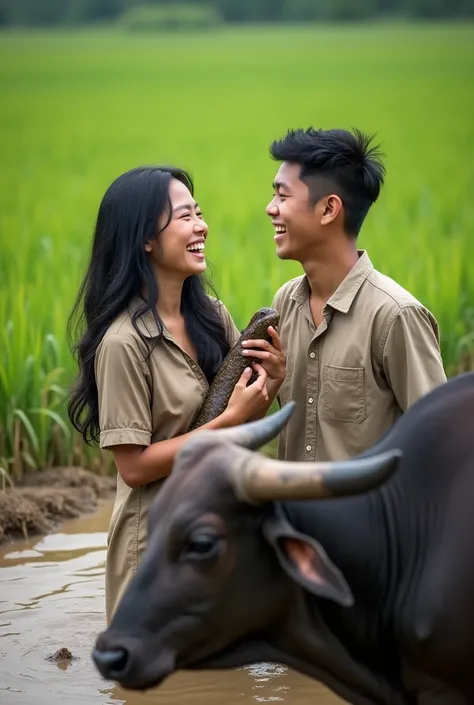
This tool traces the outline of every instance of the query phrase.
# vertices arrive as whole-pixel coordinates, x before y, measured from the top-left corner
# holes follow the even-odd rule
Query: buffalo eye
[[[185,558],[203,559],[207,559],[213,556],[217,553],[219,546],[219,538],[217,535],[207,532],[197,532],[191,536],[185,550]]]

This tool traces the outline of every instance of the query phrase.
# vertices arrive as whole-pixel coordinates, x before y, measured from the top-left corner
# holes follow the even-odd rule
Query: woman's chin
[[[200,274],[206,271],[207,267],[207,263],[206,260],[201,261],[203,262],[197,263],[195,264],[191,273],[194,274]]]

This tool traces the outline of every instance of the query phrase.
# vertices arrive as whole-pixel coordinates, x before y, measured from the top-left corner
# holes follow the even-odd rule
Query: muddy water
[[[0,705],[85,705],[241,705],[245,703],[274,702],[295,705],[343,705],[341,701],[317,683],[280,665],[261,663],[251,667],[221,672],[179,673],[167,680],[160,688],[141,694],[125,691],[102,679],[93,666],[89,655],[96,636],[104,626],[104,569],[106,533],[111,509],[110,502],[94,515],[65,523],[57,532],[44,538],[18,542],[0,550]],[[46,657],[62,647],[68,647],[77,658],[68,665],[48,661]]]

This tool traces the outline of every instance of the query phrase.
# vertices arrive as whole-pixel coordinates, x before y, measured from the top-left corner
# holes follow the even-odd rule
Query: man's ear
[[[286,518],[281,511],[264,521],[263,528],[264,536],[274,549],[280,565],[291,578],[304,588],[316,596],[330,599],[345,607],[354,605],[354,599],[351,591],[341,571],[333,564],[320,544],[313,538],[296,531]]]
[[[321,225],[326,225],[334,221],[337,217],[341,211],[343,207],[342,201],[338,195],[332,194],[323,199],[322,205],[323,205],[321,216]]]

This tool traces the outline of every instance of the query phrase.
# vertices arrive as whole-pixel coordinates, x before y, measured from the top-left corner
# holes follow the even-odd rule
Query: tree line
[[[7,26],[70,25],[117,21],[123,14],[142,6],[161,6],[165,9],[196,6],[210,10],[223,22],[267,22],[353,20],[384,17],[449,18],[474,16],[474,0],[0,0],[0,25]]]

